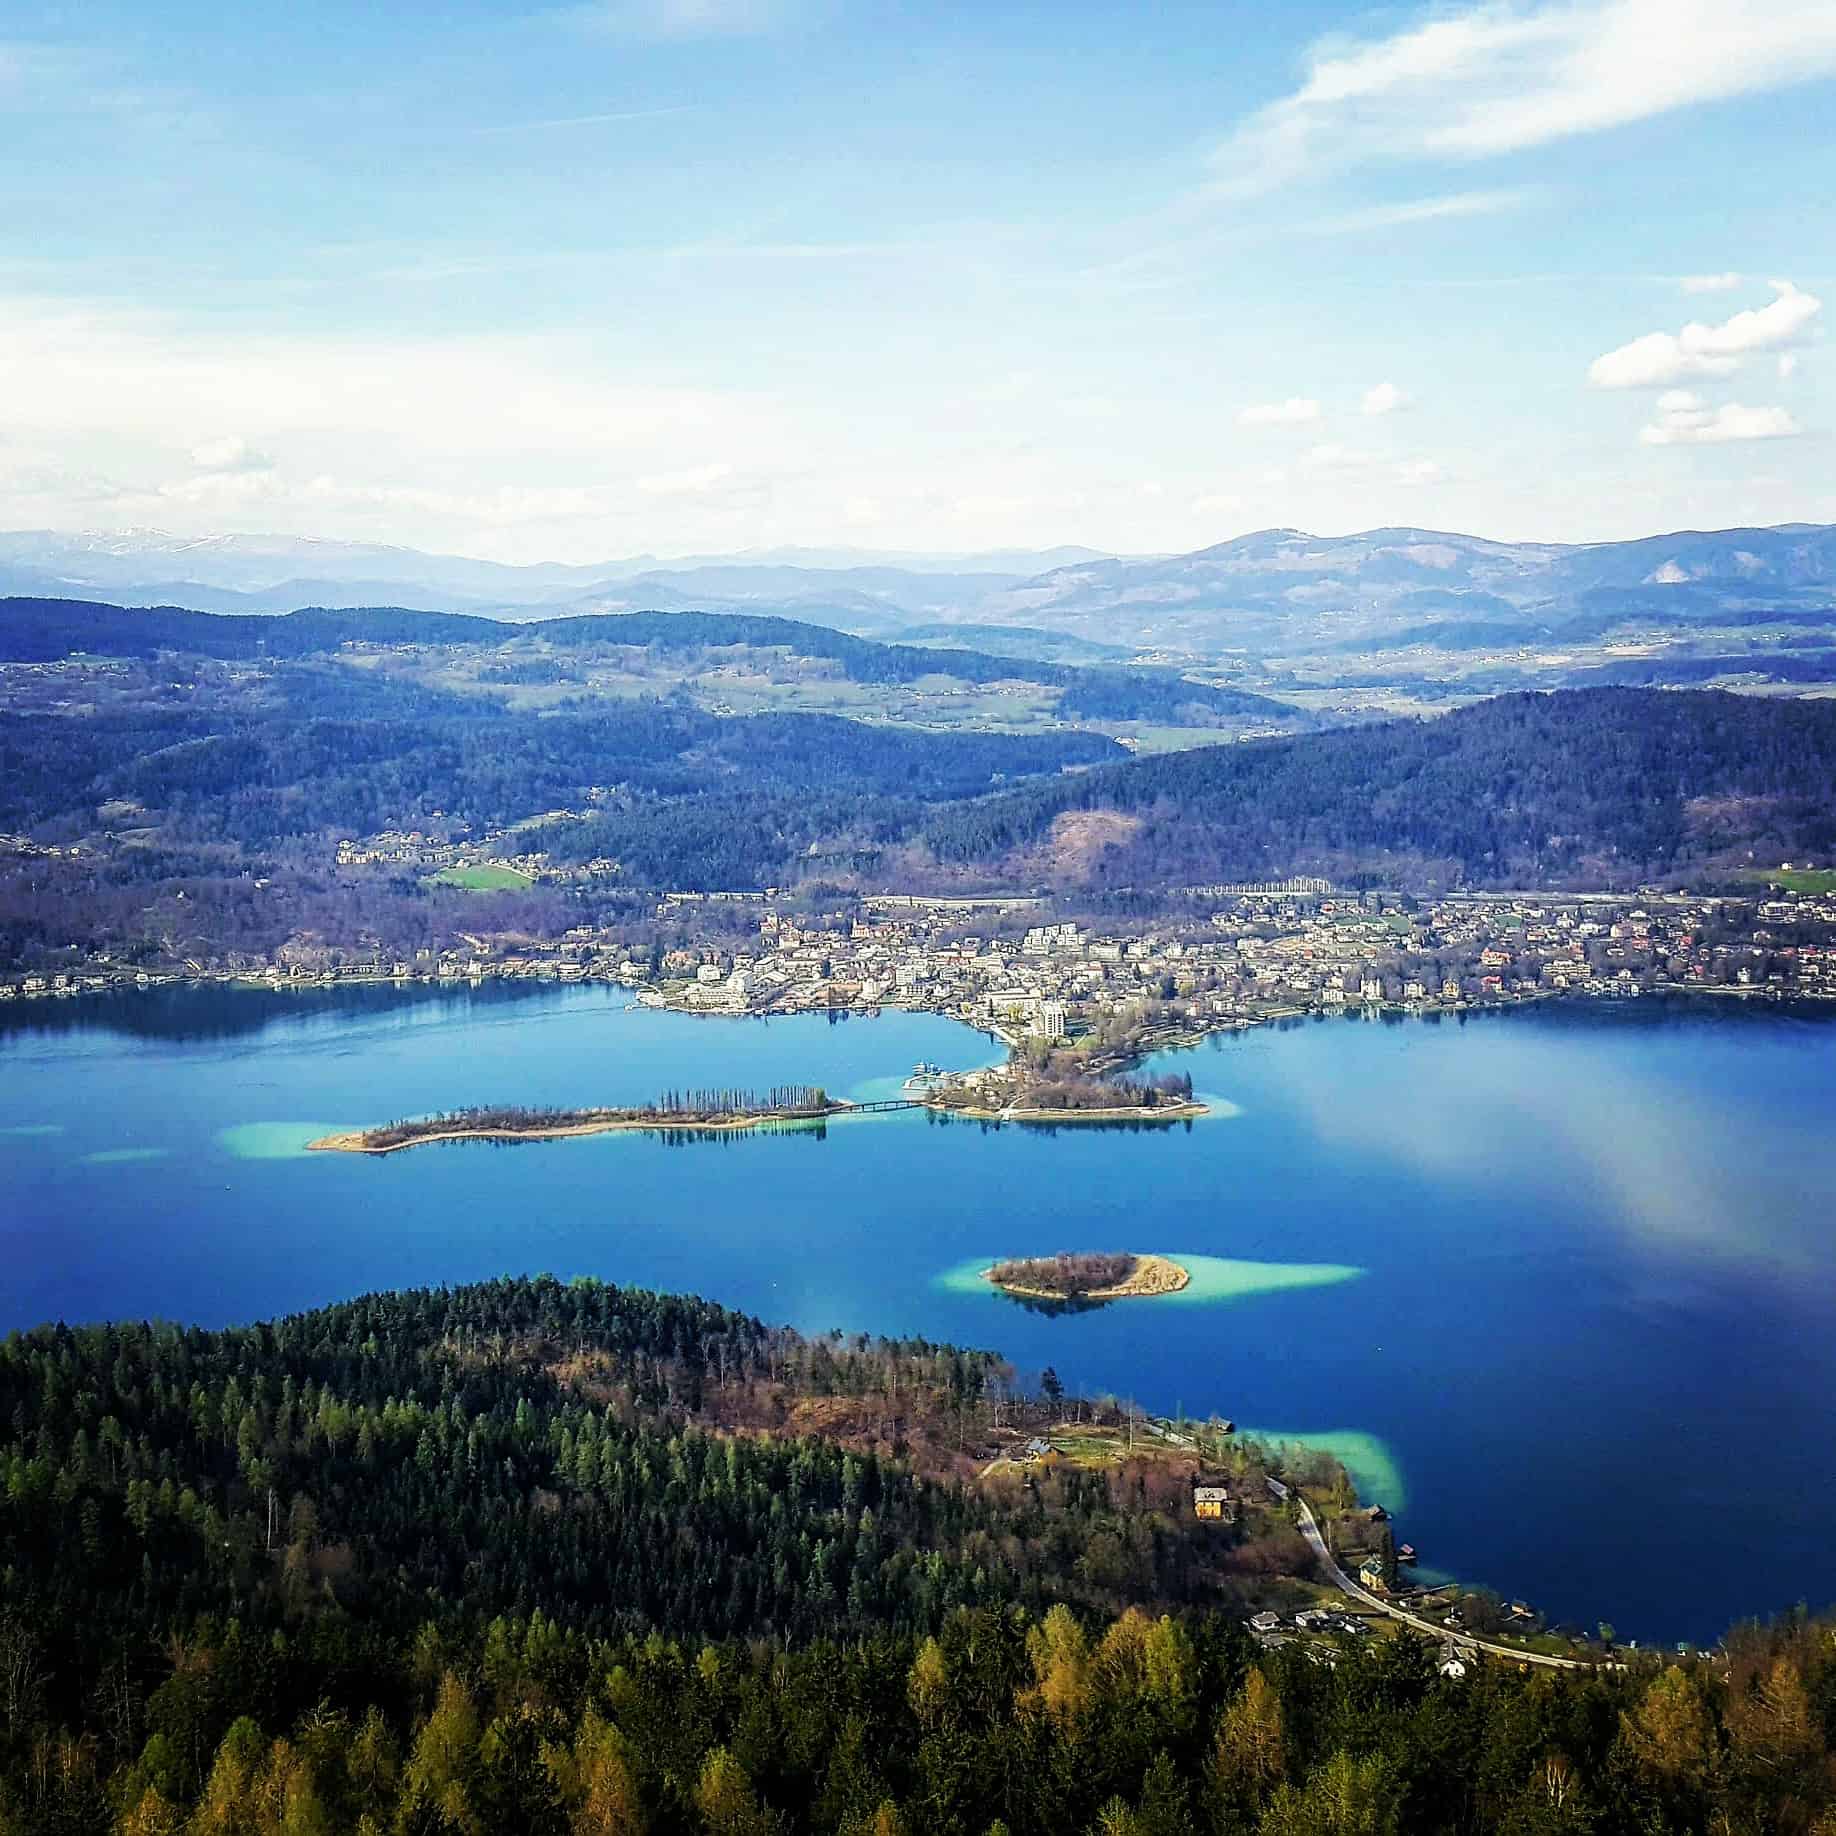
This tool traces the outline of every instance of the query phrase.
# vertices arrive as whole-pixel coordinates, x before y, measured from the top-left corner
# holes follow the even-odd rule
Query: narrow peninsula
[[[1162,1296],[1182,1291],[1192,1279],[1188,1270],[1164,1255],[1149,1254],[1060,1252],[1054,1256],[1012,1259],[996,1263],[983,1272],[984,1279],[1005,1293],[1020,1299],[1081,1305],[1131,1298]]]
[[[311,1150],[381,1155],[435,1142],[480,1141],[507,1143],[558,1139],[616,1131],[744,1131],[772,1124],[808,1124],[840,1116],[922,1108],[976,1120],[1026,1122],[1175,1122],[1206,1114],[1205,1106],[1192,1098],[1190,1077],[1063,1082],[1016,1078],[1011,1071],[941,1074],[918,1093],[884,1101],[859,1103],[829,1096],[823,1088],[796,1084],[776,1086],[765,1092],[736,1089],[673,1091],[648,1104],[630,1107],[538,1108],[509,1105],[472,1107],[329,1134],[307,1144]]]
[[[857,1106],[830,1098],[822,1088],[792,1085],[762,1093],[739,1090],[671,1092],[649,1104],[634,1107],[536,1108],[517,1106],[474,1107],[393,1122],[376,1127],[331,1134],[308,1143],[309,1149],[379,1156],[434,1142],[481,1141],[504,1143],[558,1139],[616,1131],[743,1131],[774,1123],[810,1123],[847,1113]]]

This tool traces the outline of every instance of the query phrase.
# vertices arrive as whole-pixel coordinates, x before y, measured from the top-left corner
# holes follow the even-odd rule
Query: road
[[[1596,1668],[1592,1662],[1531,1652],[1452,1631],[1389,1603],[1362,1587],[1340,1565],[1327,1546],[1310,1506],[1297,1489],[1291,1493],[1298,1510],[1302,1532],[1333,1583],[1344,1593],[1365,1606],[1442,1640],[1449,1641],[1461,1652],[1483,1652],[1522,1663],[1555,1669],[1584,1670]]]

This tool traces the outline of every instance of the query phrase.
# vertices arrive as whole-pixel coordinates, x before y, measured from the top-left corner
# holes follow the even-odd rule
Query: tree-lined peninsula
[[[782,1085],[763,1092],[731,1088],[668,1092],[648,1104],[631,1107],[548,1108],[513,1105],[476,1106],[396,1121],[370,1128],[331,1133],[307,1144],[310,1150],[384,1155],[410,1147],[441,1142],[482,1141],[505,1143],[542,1141],[624,1130],[746,1130],[771,1123],[812,1122],[846,1112],[852,1105],[830,1099],[820,1086]]]

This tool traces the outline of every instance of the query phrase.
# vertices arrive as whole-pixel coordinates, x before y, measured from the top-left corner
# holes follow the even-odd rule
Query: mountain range
[[[1604,635],[1621,625],[1673,627],[1836,612],[1836,525],[1794,525],[1669,534],[1597,544],[1516,543],[1424,529],[1387,528],[1324,538],[1294,529],[1263,530],[1182,555],[1112,557],[1081,548],[940,556],[801,549],[663,560],[648,555],[587,565],[511,565],[379,545],[267,536],[172,537],[153,530],[75,536],[42,531],[0,534],[0,594],[176,604],[213,612],[282,612],[305,606],[408,605],[431,612],[483,612],[517,621],[589,613],[697,610],[767,613],[879,636],[961,623],[1058,634],[1131,651],[1262,655],[1401,641],[1450,645]]]
[[[1414,627],[1428,641],[1441,624],[1479,625],[1500,638],[1557,632],[1572,619],[1605,613],[1670,625],[1741,610],[1830,608],[1836,601],[1836,526],[1789,525],[1776,528],[1688,532],[1582,546],[1503,542],[1421,529],[1385,528],[1342,537],[1318,537],[1291,528],[1258,532],[1183,556],[1075,562],[999,594],[981,609],[988,621],[1040,626],[1112,642],[1125,630],[1136,644],[1201,651],[1229,647],[1263,651],[1372,637]]]
[[[783,549],[744,554],[664,559],[649,555],[582,565],[543,563],[521,566],[392,546],[284,536],[228,535],[188,538],[151,529],[69,534],[45,531],[0,532],[0,594],[33,597],[101,597],[219,612],[280,613],[311,605],[338,609],[410,603],[422,610],[534,617],[641,610],[763,610],[781,614],[820,613],[819,623],[870,630],[949,616],[1055,567],[1103,558],[1098,551],[1076,547],[934,556],[839,549]]]

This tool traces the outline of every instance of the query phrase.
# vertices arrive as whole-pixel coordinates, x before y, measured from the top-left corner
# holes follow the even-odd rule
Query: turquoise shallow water
[[[1024,1375],[1051,1364],[1067,1386],[1332,1447],[1435,1568],[1486,1581],[1584,1625],[1607,1617],[1627,1636],[1709,1639],[1737,1616],[1836,1600],[1836,1495],[1826,1455],[1836,1429],[1835,1026],[1784,1011],[1546,1009],[1466,1023],[1328,1021],[1223,1038],[1172,1059],[1219,1102],[1216,1118],[1160,1130],[998,1128],[909,1114],[742,1137],[611,1135],[538,1145],[432,1147],[379,1160],[305,1152],[328,1130],[475,1102],[635,1102],[671,1085],[808,1080],[857,1098],[891,1093],[915,1061],[986,1063],[986,1038],[931,1016],[727,1023],[635,1010],[613,989],[487,989],[412,995],[372,989],[294,999],[250,991],[176,991],[106,1003],[62,1003],[0,1017],[0,1330],[48,1319],[162,1315],[209,1324],[274,1314],[372,1288],[544,1270],[695,1291],[812,1330],[905,1332],[1001,1347]],[[1167,1245],[1195,1271],[1185,1295],[1054,1317],[1023,1309],[973,1278],[995,1255]]]
[[[1219,1305],[1248,1297],[1293,1289],[1327,1286],[1356,1279],[1365,1272],[1353,1265],[1248,1261],[1184,1251],[1154,1250],[1130,1243],[1137,1253],[1163,1254],[1180,1264],[1191,1277],[1186,1287],[1169,1295],[1154,1297],[1152,1305],[1157,1312],[1172,1308]],[[1008,1251],[993,1248],[952,1266],[937,1278],[938,1285],[951,1294],[980,1295],[1010,1306],[1014,1302],[983,1279],[983,1271]]]

